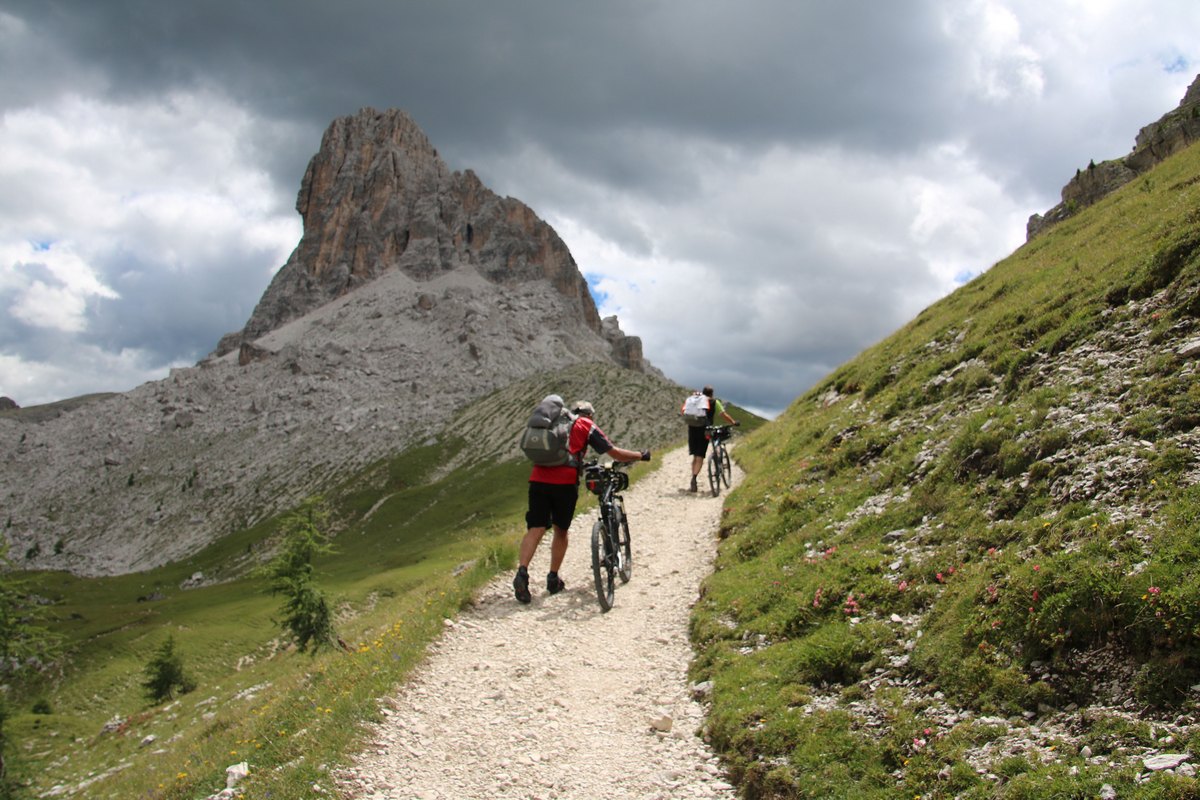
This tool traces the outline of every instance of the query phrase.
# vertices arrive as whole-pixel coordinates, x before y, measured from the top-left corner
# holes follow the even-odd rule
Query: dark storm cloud
[[[442,149],[468,154],[536,136],[561,158],[582,147],[581,167],[614,182],[642,179],[646,171],[613,158],[599,133],[644,128],[690,131],[748,146],[782,140],[836,140],[871,148],[907,148],[938,123],[939,110],[952,101],[942,79],[952,65],[928,4],[760,2],[749,6],[719,2],[396,3],[392,2],[162,3],[127,0],[52,2],[19,0],[11,6],[36,35],[58,45],[54,60],[74,60],[71,77],[100,70],[111,97],[158,95],[177,86],[215,85],[268,115],[283,115],[316,130],[364,105],[404,106]],[[299,167],[294,158],[279,165],[293,180]]]
[[[773,411],[962,280],[986,268],[1020,242],[1028,214],[1050,207],[1076,167],[1126,153],[1138,128],[1175,105],[1196,69],[1200,5],[1135,1],[1121,11],[1016,0],[924,0],[914,3],[678,0],[499,2],[374,0],[167,3],[144,0],[8,0],[0,11],[0,175],[0,303],[10,317],[0,328],[0,353],[26,354],[7,374],[40,375],[41,387],[83,386],[61,377],[65,369],[144,378],[170,364],[193,360],[242,323],[299,235],[294,200],[305,168],[330,121],[366,106],[403,108],[417,121],[452,169],[474,169],[494,191],[521,199],[558,228],[604,302],[667,374],[686,383],[718,382],[724,397]],[[71,358],[35,359],[49,341],[75,342]],[[699,315],[709,317],[717,330],[702,343],[685,333]],[[45,260],[40,277],[13,267]]]
[[[161,265],[124,259],[110,285],[120,296],[95,301],[89,311],[89,339],[110,353],[139,348],[152,363],[168,364],[182,360],[193,364],[213,350],[221,336],[242,327],[248,315],[244,300],[249,297],[257,298],[265,289],[265,275],[255,268],[262,262],[263,254],[244,262],[220,260],[183,273],[162,269]]]

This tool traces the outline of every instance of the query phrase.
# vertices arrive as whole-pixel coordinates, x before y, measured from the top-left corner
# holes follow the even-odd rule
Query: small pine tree
[[[300,651],[304,653],[311,645],[314,653],[335,640],[331,612],[325,596],[314,583],[313,557],[334,552],[324,531],[328,524],[328,513],[319,496],[305,500],[300,508],[284,517],[281,524],[282,539],[280,550],[262,571],[269,580],[271,593],[283,595],[282,618],[275,621],[290,634]]]
[[[184,672],[182,657],[176,650],[174,638],[171,634],[158,648],[150,661],[144,669],[145,679],[142,684],[148,698],[156,704],[173,697],[176,689],[183,693],[191,691],[194,685]]]

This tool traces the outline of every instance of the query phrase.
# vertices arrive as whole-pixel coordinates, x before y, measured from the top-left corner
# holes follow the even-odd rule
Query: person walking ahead
[[[650,461],[650,450],[639,452],[616,447],[595,423],[593,406],[588,401],[578,401],[569,409],[576,418],[571,428],[568,447],[573,463],[559,466],[534,465],[530,474],[528,509],[526,516],[527,530],[519,548],[519,567],[513,582],[515,597],[521,603],[531,602],[528,567],[548,527],[553,526],[547,589],[550,594],[555,594],[565,589],[565,582],[557,575],[568,549],[568,531],[573,519],[578,497],[578,487],[584,453],[589,445],[598,454],[605,454],[619,462]]]
[[[692,457],[691,474],[691,480],[688,492],[698,492],[697,478],[703,466],[709,444],[705,428],[712,425],[718,413],[731,425],[740,425],[737,421],[728,414],[720,400],[714,397],[714,391],[712,386],[705,386],[700,393],[707,401],[707,409],[705,413],[705,422],[701,424],[688,424],[688,445],[689,453]]]

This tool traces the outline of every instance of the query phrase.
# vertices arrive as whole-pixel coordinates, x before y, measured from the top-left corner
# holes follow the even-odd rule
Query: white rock
[[[1160,771],[1168,769],[1173,769],[1189,759],[1189,754],[1160,754],[1142,760],[1146,768],[1152,771]]]
[[[668,715],[664,714],[655,718],[650,721],[650,726],[653,730],[665,733],[671,731],[673,724],[673,719]]]
[[[240,784],[250,773],[248,762],[243,761],[226,768],[226,788],[234,788]]]

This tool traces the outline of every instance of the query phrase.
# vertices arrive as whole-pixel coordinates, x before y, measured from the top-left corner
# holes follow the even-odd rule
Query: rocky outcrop
[[[639,337],[625,335],[621,330],[616,315],[602,319],[602,334],[611,345],[613,359],[620,365],[628,369],[657,374],[662,374],[643,358],[642,343]]]
[[[1179,106],[1154,123],[1141,129],[1136,138],[1133,151],[1126,157],[1097,164],[1091,161],[1086,169],[1080,169],[1062,190],[1060,203],[1043,214],[1033,214],[1027,222],[1027,240],[1099,200],[1147,171],[1160,162],[1200,139],[1200,75],[1188,89]]]
[[[496,195],[471,171],[451,172],[413,120],[401,110],[377,111],[370,108],[334,121],[324,135],[319,152],[310,161],[295,204],[303,220],[304,233],[298,247],[276,275],[243,330],[222,338],[214,354],[227,353],[394,269],[421,283],[459,269],[472,269],[495,284],[509,287],[537,280],[547,281],[567,302],[581,326],[601,335],[601,321],[585,281],[566,245],[554,230],[521,201]],[[614,356],[625,360],[626,344]]]
[[[1178,108],[1165,115],[1158,121],[1141,129],[1136,138],[1133,153],[1125,159],[1125,163],[1136,173],[1143,173],[1158,163],[1183,149],[1200,138],[1200,75],[1188,89]]]

